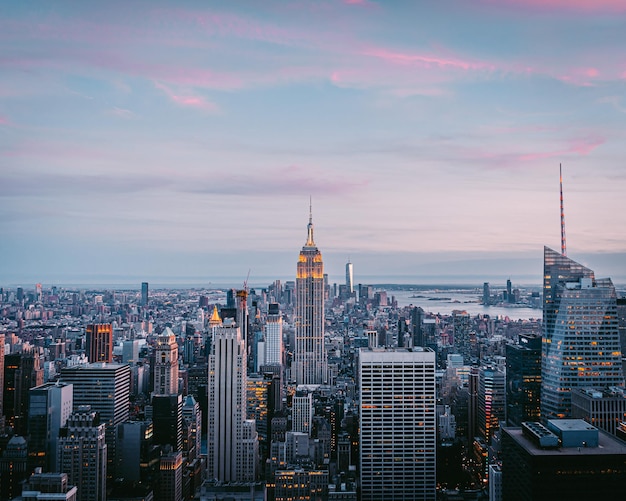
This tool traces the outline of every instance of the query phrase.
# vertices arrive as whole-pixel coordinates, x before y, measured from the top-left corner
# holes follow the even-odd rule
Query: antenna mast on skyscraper
[[[561,164],[559,164],[560,178],[560,205],[561,227],[561,252],[563,256],[567,256],[566,247],[565,224],[564,211],[563,188],[562,169]]]

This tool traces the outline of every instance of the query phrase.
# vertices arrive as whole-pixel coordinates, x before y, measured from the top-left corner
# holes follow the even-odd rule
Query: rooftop
[[[589,455],[595,455],[599,456],[606,455],[626,455],[626,443],[602,431],[598,432],[598,447],[561,447],[550,449],[542,449],[529,438],[523,435],[522,428],[506,427],[502,427],[503,431],[530,454],[534,456],[552,456]]]

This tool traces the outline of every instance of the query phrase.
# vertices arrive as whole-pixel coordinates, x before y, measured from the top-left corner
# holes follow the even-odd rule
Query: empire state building
[[[293,369],[293,375],[297,384],[313,385],[327,383],[327,361],[324,346],[324,276],[322,256],[314,242],[313,231],[312,214],[310,214],[307,230],[307,240],[300,253],[297,265],[296,287],[295,348]]]

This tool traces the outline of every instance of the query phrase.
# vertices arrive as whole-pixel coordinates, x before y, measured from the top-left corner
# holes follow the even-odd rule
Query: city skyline
[[[266,277],[291,279],[301,241],[301,224],[312,196],[318,240],[331,281],[342,283],[347,260],[354,264],[355,283],[395,278],[414,283],[506,281],[541,284],[542,246],[559,246],[558,164],[563,163],[568,255],[618,284],[626,283],[626,238],[618,230],[626,226],[626,174],[620,160],[625,154],[626,106],[622,92],[626,77],[625,4],[617,1],[490,1],[386,4],[363,0],[320,2],[230,2],[226,5],[156,2],[88,4],[61,2],[43,6],[28,2],[1,5],[0,167],[0,284],[131,283],[219,283],[219,277],[242,278],[252,269],[252,283]]]

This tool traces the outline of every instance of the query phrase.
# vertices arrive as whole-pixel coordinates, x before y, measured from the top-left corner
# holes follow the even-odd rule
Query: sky
[[[215,284],[232,280],[261,284],[274,279],[294,280],[298,252],[305,242],[310,199],[317,243],[331,281],[342,281],[346,261],[354,263],[355,282],[506,282],[537,283],[541,282],[543,246],[560,248],[559,163],[563,168],[568,256],[619,282],[626,280],[626,0],[488,0],[390,1],[352,0],[280,1],[36,1],[0,2],[0,285],[149,282]]]

